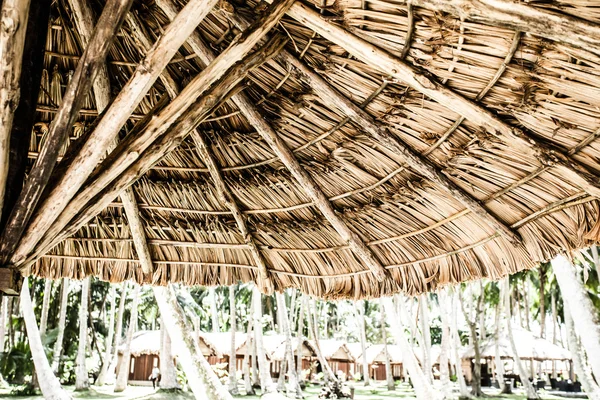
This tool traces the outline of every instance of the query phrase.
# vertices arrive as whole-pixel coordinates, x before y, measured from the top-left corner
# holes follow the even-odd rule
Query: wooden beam
[[[285,50],[277,57],[283,64],[300,72],[315,93],[326,103],[334,105],[355,122],[358,128],[376,141],[380,145],[402,157],[409,167],[423,177],[432,182],[483,220],[492,228],[513,244],[522,246],[522,241],[520,235],[506,224],[493,215],[485,208],[484,204],[465,191],[448,178],[441,170],[425,157],[422,156],[390,134],[386,129],[365,111],[333,88],[319,75],[303,63],[295,56]],[[240,30],[248,24],[239,13],[224,13]]]
[[[586,166],[575,160],[563,151],[555,146],[540,142],[531,135],[506,123],[490,111],[432,79],[411,65],[400,60],[386,51],[349,32],[343,28],[323,19],[319,13],[303,3],[297,2],[288,10],[288,15],[307,27],[313,30],[328,40],[338,45],[363,62],[368,64],[436,101],[442,105],[464,117],[472,123],[484,128],[498,139],[513,149],[537,159],[543,165],[553,166],[560,169],[563,177],[575,183],[592,196],[600,197],[600,180],[596,174],[588,170]]]
[[[241,112],[261,136],[265,140],[298,182],[317,207],[351,249],[358,256],[380,281],[384,280],[388,275],[383,267],[374,254],[365,243],[345,222],[336,212],[332,204],[317,183],[301,165],[287,145],[280,139],[275,131],[263,117],[254,104],[246,95],[241,93],[232,97],[233,102],[237,105]],[[198,55],[200,59],[204,58],[206,62],[210,62],[212,57],[210,49],[205,46],[199,38],[191,44],[193,49],[198,48]],[[172,0],[158,0],[158,5],[165,11],[168,16],[174,14]]]
[[[268,12],[258,19],[253,26],[241,35],[209,66],[196,76],[166,108],[152,119],[146,128],[138,135],[126,137],[117,150],[111,153],[91,177],[97,183],[89,185],[77,195],[76,203],[84,204],[128,168],[156,138],[165,133],[169,128],[208,88],[212,84],[222,77],[229,67],[243,58],[266,33],[276,24],[293,2],[293,0],[280,0],[271,5]],[[107,143],[118,130],[106,129],[97,125],[84,147],[85,151],[79,153],[77,158],[80,162],[69,164],[73,174],[65,175],[60,184],[61,190],[54,190],[52,195],[48,197],[46,212],[38,217],[30,226],[22,242],[12,258],[13,263],[19,264],[34,247],[43,234],[48,231],[53,222],[59,223],[55,216],[59,213],[71,213],[72,207],[67,208],[63,196],[71,198],[75,191],[81,187],[83,175],[90,173],[103,154],[98,154],[98,148]],[[162,66],[170,58],[163,55],[171,50],[159,40],[147,57],[138,73],[143,77],[149,71],[155,71],[154,80],[164,68],[153,69],[157,63]],[[110,110],[122,101],[127,105],[127,96],[138,96],[137,85],[129,85],[137,81],[134,76],[111,105],[103,120],[110,115]],[[191,1],[185,6],[196,5],[204,0]],[[177,40],[178,48],[187,37]],[[171,43],[175,39],[170,35],[167,43]],[[179,25],[176,21],[166,29]],[[109,127],[113,123],[112,119],[106,122]],[[66,223],[70,218],[65,222],[62,215],[57,218]],[[90,157],[96,159],[90,165]],[[178,14],[188,15],[185,10]],[[128,115],[123,115],[123,120],[127,119]],[[66,185],[67,180],[74,185]],[[55,205],[60,202],[61,208]],[[50,197],[55,199],[50,203]]]
[[[132,189],[128,188],[120,196],[127,219],[131,235],[133,239],[135,249],[139,259],[142,270],[145,274],[149,274],[153,272],[152,258],[150,252],[147,242],[145,233],[136,200]],[[82,47],[87,47],[93,34],[94,26],[93,24],[95,19],[91,8],[87,0],[68,0],[73,12],[73,18],[82,43]],[[109,106],[111,96],[111,87],[106,64],[103,64],[93,85],[94,96],[99,115]],[[112,151],[116,146],[118,138],[115,138],[110,145],[108,151]]]
[[[1,211],[0,233],[4,228],[9,213],[16,202],[22,188],[28,162],[29,148],[34,123],[44,64],[44,52],[49,25],[51,0],[37,0],[35,7],[30,7],[25,40],[25,47],[23,52],[22,69],[19,83],[20,99],[14,115],[10,141],[10,150],[7,179],[3,205]]]
[[[186,6],[174,23],[170,24],[160,38],[146,55],[145,59],[135,71],[133,75],[106,111],[92,132],[85,137],[77,152],[64,167],[62,175],[58,176],[55,183],[36,212],[30,223],[22,241],[18,245],[17,254],[22,254],[33,247],[42,235],[56,219],[105,155],[122,127],[170,60],[197,25],[208,13],[217,0],[191,0]]]
[[[600,56],[600,26],[576,17],[546,8],[531,6],[526,2],[507,0],[405,0],[407,3],[432,10],[446,12],[467,20],[479,22],[490,25],[503,27],[532,34],[587,50]]]
[[[7,260],[17,246],[34,210],[44,191],[56,164],[59,152],[67,139],[68,133],[76,119],[85,99],[100,68],[104,63],[110,46],[125,14],[128,10],[132,0],[108,0],[97,25],[93,36],[68,85],[58,112],[51,124],[48,135],[40,154],[27,178],[23,189],[16,204],[11,213],[0,242],[0,255],[3,261]]]
[[[242,236],[245,242],[249,247],[259,271],[259,278],[258,283],[262,292],[269,294],[273,293],[274,287],[271,276],[268,271],[266,262],[249,229],[246,222],[246,218],[242,213],[230,190],[228,188],[222,176],[217,163],[214,157],[211,153],[205,138],[200,130],[193,130],[191,134],[196,146],[197,151],[205,163],[215,184],[216,191],[221,202],[225,204],[231,211]]]
[[[166,133],[157,138],[136,158],[135,162],[129,164],[128,168],[105,187],[97,187],[95,181],[88,182],[97,194],[85,202],[71,202],[69,206],[57,221],[45,235],[34,250],[27,255],[30,255],[16,266],[20,268],[25,268],[38,257],[46,252],[64,238],[71,236],[90,219],[96,215],[112,202],[124,188],[128,187],[143,176],[152,166],[167,154],[179,146],[186,136],[214,111],[215,107],[228,99],[228,95],[246,76],[250,71],[258,67],[281,50],[285,42],[281,37],[277,36],[258,50],[237,62],[232,62],[233,65],[217,83],[204,91],[203,95],[190,105],[189,109],[181,115]],[[82,191],[86,191],[87,187],[83,187]],[[124,141],[119,146],[124,146]],[[130,150],[137,153],[136,149]]]
[[[241,210],[231,192],[228,188],[223,178],[217,162],[211,152],[206,142],[204,135],[201,130],[197,129],[191,132],[197,151],[207,167],[214,182],[217,194],[222,203],[227,206],[234,218],[244,240],[251,252],[259,271],[259,285],[262,291],[269,294],[273,292],[274,286],[270,275],[267,269],[267,264],[249,230],[246,221],[247,217],[243,215]],[[127,22],[130,26],[134,39],[138,42],[143,49],[147,49],[150,43],[136,19],[132,16],[128,16]],[[170,96],[174,98],[180,93],[176,83],[169,73],[166,69],[160,77],[160,78]],[[193,32],[187,42],[201,40],[197,32]],[[174,12],[168,16],[171,20],[176,18],[177,12],[173,9]]]
[[[20,80],[24,53],[25,41],[29,12],[30,0],[3,0],[0,11],[0,23],[2,27],[0,31],[0,212],[3,208],[9,165],[11,130],[16,109],[19,103],[20,89]]]

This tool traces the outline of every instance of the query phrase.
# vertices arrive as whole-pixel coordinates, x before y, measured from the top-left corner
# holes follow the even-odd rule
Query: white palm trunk
[[[216,288],[214,287],[210,287],[208,288],[209,292],[208,298],[210,305],[211,314],[212,328],[212,332],[218,332],[220,331],[219,326],[218,313],[216,297]]]
[[[54,346],[53,353],[53,357],[51,367],[53,372],[57,375],[58,371],[63,347],[63,342],[65,326],[66,322],[66,314],[68,302],[69,288],[69,282],[66,278],[62,278],[60,310],[59,312],[58,331],[57,338]]]
[[[405,334],[403,325],[398,317],[395,306],[391,298],[387,297],[382,299],[396,342],[402,351],[403,363],[407,370],[413,384],[416,396],[418,400],[430,400],[439,399],[442,397],[427,381],[425,375],[419,365]]]
[[[48,279],[45,279],[45,283],[44,287],[43,296],[42,309],[40,323],[40,329],[39,329],[41,337],[44,337],[47,329],[47,323],[49,306],[50,300],[52,296],[52,280]]]
[[[140,285],[134,283],[134,290],[132,296],[132,300],[129,323],[125,344],[125,348],[122,354],[122,364],[118,371],[117,378],[115,383],[114,392],[123,392],[127,387],[128,379],[130,370],[131,346],[133,335],[137,327]]]
[[[248,316],[248,322],[246,340],[246,344],[244,360],[244,380],[245,392],[247,396],[255,394],[250,374],[251,369],[251,360],[250,356],[251,352],[251,349],[254,349],[253,328],[253,320],[252,316]],[[252,312],[253,308],[252,299],[249,308]]]
[[[229,288],[230,321],[230,329],[231,335],[230,346],[229,361],[228,365],[229,369],[229,386],[228,391],[233,395],[238,395],[239,393],[237,381],[236,360],[236,344],[235,340],[236,332],[236,313],[235,290],[235,285],[231,285]]]
[[[572,356],[574,366],[578,377],[589,399],[594,400],[600,400],[600,388],[594,379],[591,369],[585,360],[585,356],[578,337],[575,332],[574,322],[569,311],[569,306],[565,305],[564,312],[567,335],[568,346]],[[563,298],[563,303],[568,303],[568,298]]]
[[[500,299],[496,307],[496,314],[495,323],[496,327],[495,334],[495,368],[498,384],[502,392],[506,391],[505,390],[504,369],[504,363],[500,356],[499,341],[503,331],[502,329],[503,325],[502,314],[502,299]]]
[[[390,356],[388,350],[387,344],[387,340],[386,315],[384,306],[382,301],[380,298],[380,309],[382,341],[384,346],[385,364],[386,375],[387,387],[388,390],[395,390],[395,385],[392,368],[391,367]]]
[[[191,390],[197,399],[220,400],[232,400],[231,395],[221,383],[202,353],[197,338],[193,335],[193,331],[186,323],[185,315],[178,302],[172,287],[161,287],[153,286],[153,290],[160,312],[173,345],[173,351],[177,354]]]
[[[362,359],[363,374],[363,378],[364,386],[370,386],[370,375],[369,370],[368,361],[366,357],[366,328],[364,312],[364,302],[365,301],[361,300],[354,303],[355,306],[356,316],[360,333],[359,335],[360,339]]]
[[[61,386],[59,380],[55,376],[48,362],[38,329],[35,315],[32,304],[29,289],[28,280],[26,277],[23,283],[20,299],[21,299],[21,308],[28,336],[31,353],[39,383],[44,399],[51,400],[68,400],[72,397]]]
[[[506,305],[507,333],[513,356],[514,364],[516,364],[518,373],[526,392],[527,399],[530,400],[540,398],[529,379],[529,376],[526,369],[520,359],[517,352],[517,348],[515,343],[512,329],[511,316],[510,298],[508,294],[509,290],[509,285],[508,278],[505,278],[503,284],[504,300]]]
[[[173,361],[174,359],[172,348],[172,343],[168,332],[165,325],[164,319],[161,320],[161,339],[160,362],[160,389],[175,389],[179,388],[177,377],[177,372]]]
[[[78,348],[76,363],[76,385],[75,390],[78,391],[89,390],[89,384],[88,373],[86,365],[86,357],[88,329],[88,298],[89,294],[90,278],[86,277],[82,282],[81,293],[81,298],[79,312],[79,325]]]
[[[312,318],[316,315],[316,304],[307,297],[302,296],[307,303],[307,315],[308,327],[313,337],[314,342],[315,346],[315,350],[317,358],[322,368],[324,375],[325,380],[328,381],[328,380],[337,381],[337,377],[331,368],[327,360],[323,355],[320,347],[318,331],[317,322],[316,318]]]
[[[262,391],[262,395],[270,393],[275,393],[277,390],[276,386],[272,380],[270,373],[270,366],[267,360],[263,344],[262,319],[262,299],[257,287],[253,287],[254,320],[254,326],[256,349],[258,366]]]
[[[568,297],[568,303],[569,311],[574,322],[575,329],[581,339],[581,342],[587,354],[590,365],[595,376],[600,378],[600,321],[593,305],[589,297],[585,288],[577,275],[575,268],[566,257],[559,255],[552,262],[552,266],[563,297]]]
[[[294,360],[294,357],[292,349],[292,339],[289,320],[285,302],[284,294],[277,291],[276,295],[277,307],[281,309],[281,323],[285,340],[285,355],[287,362],[287,369],[289,378],[289,388],[294,391],[295,398],[299,399],[303,398],[301,386],[300,387]],[[279,373],[284,374],[283,370]]]
[[[449,353],[451,341],[450,322],[448,312],[448,301],[449,299],[447,289],[442,289],[438,294],[441,321],[442,323],[441,342],[439,359],[440,369],[440,379],[445,399],[450,397],[452,389],[449,370]]]
[[[423,353],[423,369],[427,380],[429,384],[433,384],[433,374],[431,356],[431,337],[429,317],[429,304],[427,294],[422,294],[419,298],[420,318],[421,330],[423,341],[421,345],[421,349]]]
[[[4,352],[6,336],[6,328],[8,320],[8,296],[3,296],[1,304],[0,317],[0,353]]]
[[[304,323],[305,303],[304,299],[301,295],[300,302],[300,306],[297,324],[297,373],[299,385],[302,382],[303,378],[302,362],[303,356],[302,352],[303,344],[303,339]]]
[[[457,291],[452,295],[451,304],[451,324],[453,343],[453,354],[456,370],[456,374],[459,385],[460,397],[463,398],[468,398],[470,395],[466,384],[462,367],[462,361],[460,353],[461,344],[458,329],[458,310],[459,304]],[[460,288],[456,289],[460,291]]]
[[[110,302],[110,307],[108,327],[109,328],[105,343],[105,353],[100,372],[95,385],[103,386],[105,382],[112,356],[112,346],[114,335],[115,306],[116,288],[112,285],[110,285],[110,290],[109,294]]]
[[[112,355],[104,383],[107,384],[114,384],[116,380],[116,369],[118,362],[118,349],[123,337],[123,318],[127,296],[127,291],[128,287],[127,282],[123,282],[122,287],[116,321],[115,333],[112,348]]]

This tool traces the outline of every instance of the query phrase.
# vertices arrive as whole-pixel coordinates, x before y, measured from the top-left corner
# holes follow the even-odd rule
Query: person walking
[[[153,386],[153,389],[156,389],[156,387],[158,384],[160,375],[160,371],[157,365],[152,370],[151,374],[149,378],[152,382]]]

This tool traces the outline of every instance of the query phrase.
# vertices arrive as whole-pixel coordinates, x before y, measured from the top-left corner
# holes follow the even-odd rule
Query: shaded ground
[[[89,392],[73,392],[74,387],[66,387],[67,390],[71,392],[74,398],[81,399],[129,400],[139,399],[150,400],[187,400],[194,399],[193,394],[184,392],[176,393],[162,393],[159,391],[155,391],[150,387],[139,387],[131,386],[125,391],[121,393],[114,393],[111,386],[98,387],[94,386]],[[404,384],[400,385],[393,391],[388,391],[383,382],[369,387],[365,387],[360,383],[354,384],[355,392],[355,400],[378,400],[401,399],[415,399],[414,394],[411,388]],[[499,396],[495,390],[486,391],[487,396],[486,400],[498,399],[513,400],[518,400],[525,399],[524,395],[518,392],[514,395],[505,395]],[[10,394],[12,388],[8,389],[0,389],[0,399],[9,398],[23,400],[37,400],[42,399],[42,396],[15,396]],[[306,388],[304,394],[306,400],[318,400],[318,395],[321,391],[321,387],[317,385],[313,385]],[[540,393],[543,400],[550,400],[560,399],[562,398],[543,391],[542,391]],[[235,397],[239,399],[256,400],[261,398],[258,396],[242,396]],[[243,387],[240,387],[241,392],[243,393]]]

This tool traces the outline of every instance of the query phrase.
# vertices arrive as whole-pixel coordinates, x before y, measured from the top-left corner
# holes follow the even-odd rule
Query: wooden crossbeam
[[[574,159],[557,147],[539,141],[531,135],[504,122],[497,116],[483,107],[430,78],[413,66],[400,60],[386,51],[368,42],[349,32],[343,28],[321,18],[320,14],[305,4],[297,2],[288,10],[288,15],[307,27],[313,30],[332,42],[340,46],[361,61],[379,70],[436,101],[442,105],[464,117],[472,123],[484,128],[508,146],[520,152],[535,158],[543,165],[553,166],[561,170],[563,177],[578,185],[589,194],[596,197],[600,197],[600,179],[584,165]]]
[[[448,178],[441,170],[425,157],[422,156],[390,134],[386,129],[365,111],[344,96],[328,84],[324,79],[303,63],[295,56],[284,50],[278,57],[283,64],[300,72],[312,89],[325,103],[333,104],[353,120],[361,131],[374,139],[377,143],[396,154],[401,156],[410,168],[439,187],[456,200],[477,215],[496,231],[512,243],[516,245],[521,245],[522,241],[519,234],[488,211],[480,201],[465,191]],[[247,23],[239,13],[225,14],[238,28],[243,29]]]
[[[85,137],[77,151],[70,159],[68,165],[65,165],[60,176],[56,177],[55,183],[36,212],[11,259],[13,263],[17,260],[22,259],[27,252],[32,249],[40,238],[57,218],[110,148],[122,127],[170,60],[174,56],[181,45],[198,24],[208,13],[217,0],[191,0],[186,6],[174,23],[170,25],[148,53],[140,65],[104,114],[93,131]]]
[[[100,68],[104,63],[110,46],[125,14],[128,10],[132,0],[108,0],[105,6],[89,44],[68,85],[59,110],[55,118],[51,123],[48,135],[40,154],[28,176],[18,200],[11,213],[0,242],[0,255],[5,263],[19,242],[33,212],[45,189],[58,158],[59,152],[67,139],[68,133],[76,119],[85,99]]]
[[[10,140],[10,151],[8,167],[8,174],[6,182],[0,227],[0,232],[2,231],[12,208],[18,199],[26,173],[32,129],[33,129],[44,64],[44,51],[49,28],[51,0],[37,0],[34,8],[30,6],[25,41],[25,47],[23,52],[22,71],[19,83],[20,97],[14,115]],[[1,191],[4,185],[0,184]],[[4,123],[0,127],[5,128]]]
[[[127,188],[120,196],[127,219],[136,252],[138,256],[142,270],[146,274],[150,274],[153,270],[152,260],[146,237],[135,196],[131,188]],[[87,0],[68,0],[73,13],[73,18],[84,49],[88,44],[93,34],[94,24],[93,26],[94,19],[93,12]],[[106,64],[103,64],[93,84],[93,90],[99,115],[103,112],[110,103],[111,93],[110,81],[108,75]],[[116,146],[117,142],[115,138],[108,149],[110,153]]]
[[[413,5],[437,11],[441,11],[456,15],[464,19],[507,28],[519,31],[526,32],[559,42],[578,47],[600,56],[600,26],[579,18],[548,9],[530,5],[526,2],[506,0],[404,0]]]
[[[274,289],[273,283],[267,268],[267,264],[246,223],[246,216],[242,212],[230,190],[227,186],[221,172],[217,162],[211,151],[201,130],[197,129],[192,131],[191,136],[196,145],[196,149],[200,157],[204,161],[215,184],[217,194],[222,203],[227,206],[234,218],[241,234],[248,248],[251,252],[259,272],[259,285],[262,291],[266,293],[272,293]],[[133,16],[128,16],[127,21],[131,29],[134,39],[139,42],[142,47],[146,49],[149,47],[149,40],[136,20]],[[160,78],[170,96],[174,98],[180,93],[176,83],[168,71],[164,70]],[[201,41],[197,32],[193,32],[188,41],[192,39]],[[176,10],[173,14],[167,16],[172,20],[177,16]]]
[[[379,280],[383,280],[388,274],[374,254],[365,243],[346,223],[336,212],[332,204],[312,176],[304,169],[288,146],[281,140],[276,132],[264,118],[253,102],[242,92],[232,97],[233,102],[237,105],[241,112],[281,160],[316,206],[350,248],[365,264]],[[200,59],[205,59],[207,63],[211,61],[212,55],[210,49],[198,38],[193,42],[193,34],[188,41],[194,50],[198,49],[198,55]],[[158,0],[157,4],[169,15],[174,13],[174,7],[171,0]]]
[[[6,0],[1,4],[0,15],[0,23],[2,27],[0,31],[0,212],[3,208],[9,166],[10,144],[11,132],[15,111],[19,102],[20,90],[20,80],[30,4],[30,0]]]
[[[17,265],[21,268],[25,268],[37,257],[43,254],[64,238],[72,235],[89,220],[110,204],[120,192],[142,177],[144,173],[167,154],[179,146],[185,137],[213,112],[216,107],[228,98],[228,95],[247,74],[280,51],[285,43],[278,35],[258,50],[239,61],[235,59],[231,60],[232,67],[225,71],[220,71],[221,79],[214,85],[201,91],[200,96],[193,103],[188,103],[188,108],[177,118],[175,123],[162,135],[147,139],[152,141],[143,152],[129,146],[124,141],[120,144],[116,151],[134,152],[138,155],[134,162],[130,161],[126,170],[120,174],[106,186],[98,187],[94,179],[88,183],[96,194],[87,201],[83,202],[71,202],[67,210],[70,214],[64,213],[44,236],[37,247],[31,252],[29,257]],[[285,13],[285,8],[276,7],[275,14],[267,14],[279,18]],[[167,106],[155,119],[161,119],[170,112]],[[254,29],[263,30],[264,25],[257,25]],[[87,185],[81,191],[89,193]],[[190,87],[191,82],[181,93]],[[294,0],[289,0],[287,6]],[[179,99],[180,95],[171,105]],[[143,132],[137,136],[143,136]]]

